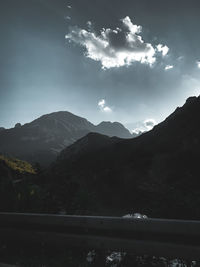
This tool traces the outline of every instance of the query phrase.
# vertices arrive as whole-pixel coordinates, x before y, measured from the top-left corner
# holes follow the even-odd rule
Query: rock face
[[[109,209],[109,214],[137,210],[150,216],[158,216],[176,218],[200,219],[200,213],[199,209],[200,201],[199,193],[200,187],[200,170],[199,166],[200,152],[200,97],[194,97],[188,99],[183,107],[177,109],[164,121],[158,125],[152,130],[136,138],[127,140],[123,140],[119,138],[111,138],[99,135],[88,135],[67,148],[63,151],[55,164],[49,171],[56,180],[52,179],[54,185],[64,184],[63,189],[58,193],[54,191],[61,202],[66,203],[66,209],[70,210],[70,203],[76,203],[78,210],[88,210],[92,213],[105,214]],[[61,195],[67,195],[69,199],[63,201]]]
[[[110,136],[116,135],[117,136],[127,138],[131,138],[131,135],[127,129],[122,125],[118,123],[112,123],[108,122],[100,124],[97,127],[85,119],[77,116],[69,112],[62,111],[45,115],[33,121],[22,126],[18,123],[14,126],[16,128],[0,131],[0,153],[7,154],[33,163],[38,162],[43,165],[47,165],[54,160],[60,151],[84,136],[90,132],[99,132],[104,133]]]

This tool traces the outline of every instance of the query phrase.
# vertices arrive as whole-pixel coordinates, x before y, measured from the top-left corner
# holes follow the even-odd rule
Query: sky
[[[200,11],[200,2],[196,0],[150,0],[73,0],[69,1],[59,0],[2,0],[0,8],[0,31],[1,35],[0,50],[0,127],[10,128],[19,122],[23,124],[31,121],[44,114],[62,110],[66,110],[85,118],[96,124],[102,121],[119,121],[131,130],[149,129],[155,124],[163,120],[179,106],[183,105],[186,99],[191,96],[200,94],[200,37],[199,33],[200,23],[199,17]]]

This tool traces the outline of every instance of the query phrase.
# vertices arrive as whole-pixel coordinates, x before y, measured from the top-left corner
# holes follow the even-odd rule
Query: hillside
[[[41,117],[33,121],[22,126],[20,123],[17,123],[14,128],[0,131],[0,153],[13,156],[14,157],[34,163],[38,162],[43,165],[47,165],[55,160],[60,151],[70,145],[90,132],[100,132],[110,136],[116,136],[124,138],[131,138],[132,136],[128,130],[123,125],[119,123],[104,122],[96,126],[85,119],[66,111],[61,111],[41,116]]]
[[[23,161],[20,160],[15,158],[9,158],[2,155],[0,155],[0,161],[4,163],[8,168],[14,172],[16,172],[22,174],[36,174],[36,172],[32,165],[30,163]]]
[[[199,171],[200,145],[200,127],[199,123],[200,105],[200,97],[191,97],[186,102],[184,106],[175,110],[167,119],[158,125],[152,130],[136,138],[128,140],[124,140],[116,138],[105,138],[100,135],[96,134],[96,136],[90,134],[80,140],[63,151],[57,161],[49,171],[48,174],[52,182],[52,192],[63,205],[67,211],[86,212],[96,214],[107,213],[105,212],[116,214],[137,211],[152,216],[156,216],[180,218],[200,218],[200,212],[199,208],[200,201],[199,192],[200,188]],[[94,143],[99,144],[94,147]]]
[[[29,211],[30,212],[35,210],[39,211],[43,209],[43,204],[45,196],[44,191],[39,185],[37,178],[37,171],[32,165],[27,162],[14,158],[10,158],[0,155],[0,211],[6,211],[25,212]]]

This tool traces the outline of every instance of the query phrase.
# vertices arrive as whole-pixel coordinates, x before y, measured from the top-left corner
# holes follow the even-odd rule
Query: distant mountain
[[[199,194],[200,186],[200,170],[199,166],[200,152],[200,97],[191,97],[186,102],[184,106],[175,110],[166,120],[154,127],[154,129],[136,138],[128,140],[123,140],[119,138],[111,138],[96,134],[89,134],[62,151],[56,162],[48,171],[48,177],[52,183],[52,193],[68,212],[78,212],[94,214],[121,214],[132,211],[138,211],[151,216],[156,216],[180,218],[196,218],[200,219],[200,198]]]
[[[90,132],[99,132],[111,136],[116,136],[126,138],[131,138],[132,136],[128,130],[121,124],[116,122],[113,123],[109,122],[103,122],[96,126],[85,119],[66,111],[62,111],[45,115],[33,121],[22,126],[20,123],[17,123],[14,128],[0,131],[0,153],[9,155],[32,162],[38,162],[43,165],[47,165],[55,159],[60,151],[84,136]]]
[[[6,129],[4,127],[0,127],[0,132],[4,130]]]
[[[107,122],[103,121],[105,122],[102,122],[96,126],[96,130],[95,132],[105,135],[110,136],[115,136],[123,138],[130,138],[132,137],[128,129],[126,129],[123,125],[118,122],[114,122],[112,123],[108,121]]]

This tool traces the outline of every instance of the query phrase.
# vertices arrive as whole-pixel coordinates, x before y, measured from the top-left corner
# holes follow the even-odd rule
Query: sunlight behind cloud
[[[161,52],[164,58],[170,49],[165,45],[160,44],[155,47],[150,43],[146,43],[143,39],[141,34],[142,32],[142,27],[139,25],[133,24],[129,16],[124,17],[126,18],[121,19],[121,26],[114,29],[106,28],[101,29],[99,36],[92,28],[92,23],[89,21],[87,24],[89,30],[82,29],[76,26],[70,28],[69,33],[65,37],[66,39],[82,46],[86,49],[85,56],[92,59],[96,61],[100,61],[103,69],[107,69],[115,67],[128,66],[134,62],[138,62],[152,66],[156,61],[156,56],[157,52]]]
[[[157,123],[155,119],[151,118],[149,119],[147,119],[141,122],[136,123],[138,124],[136,128],[132,130],[132,133],[138,134],[149,131],[149,130],[153,129],[153,128]]]
[[[198,68],[200,69],[200,61],[197,61],[196,63]]]

